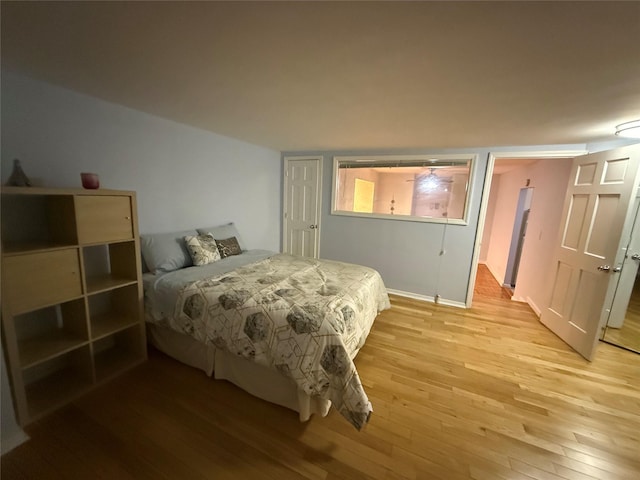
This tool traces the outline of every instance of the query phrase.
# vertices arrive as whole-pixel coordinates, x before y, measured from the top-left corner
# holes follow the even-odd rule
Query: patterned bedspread
[[[359,429],[366,423],[372,410],[352,360],[364,342],[379,311],[390,308],[388,295],[380,275],[373,269],[352,264],[279,254],[217,277],[200,280],[188,285],[180,291],[173,318],[168,319],[172,328],[190,335],[199,340],[279,371],[292,379],[307,394],[330,400],[343,416]]]

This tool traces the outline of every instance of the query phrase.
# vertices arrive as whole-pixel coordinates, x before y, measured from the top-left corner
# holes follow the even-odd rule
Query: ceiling
[[[158,116],[281,151],[437,148],[584,143],[613,140],[613,126],[640,117],[640,2],[180,2],[2,2],[2,66],[54,84]]]

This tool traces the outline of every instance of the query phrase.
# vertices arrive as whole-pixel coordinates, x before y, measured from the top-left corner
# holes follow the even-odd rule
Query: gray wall
[[[311,155],[320,155],[324,157],[323,172],[320,254],[321,258],[357,263],[373,267],[381,273],[387,288],[421,297],[434,297],[439,294],[443,302],[461,305],[465,303],[472,260],[485,175],[490,152],[519,152],[561,150],[585,150],[585,144],[576,145],[487,147],[464,149],[389,151],[320,151],[286,152],[282,156]],[[384,154],[423,154],[427,155],[477,153],[478,159],[474,168],[468,225],[446,225],[439,223],[430,223],[330,215],[333,175],[333,157],[337,155]],[[445,254],[439,255],[444,234]]]
[[[2,121],[1,176],[3,184],[10,174],[13,158],[19,158],[26,173],[36,185],[51,187],[80,187],[80,172],[87,171],[99,173],[101,187],[137,191],[139,223],[141,233],[156,233],[235,221],[248,248],[280,249],[281,223],[281,162],[279,152],[173,122],[47,84],[11,72],[2,72]]]

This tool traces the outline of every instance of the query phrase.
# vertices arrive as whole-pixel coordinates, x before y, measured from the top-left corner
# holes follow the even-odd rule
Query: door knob
[[[631,259],[636,260],[640,260],[640,254],[636,253],[631,256]]]
[[[311,224],[310,229],[316,229],[317,227],[317,225],[312,225]]]
[[[601,265],[596,268],[600,271],[608,272],[610,271],[613,273],[617,273],[621,271],[623,267],[619,266],[612,268],[608,265]]]

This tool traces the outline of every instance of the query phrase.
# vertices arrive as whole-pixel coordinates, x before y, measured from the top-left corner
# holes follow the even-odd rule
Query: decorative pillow
[[[142,255],[149,271],[153,273],[162,272],[167,272],[190,266],[192,265],[192,260],[188,251],[184,243],[184,237],[188,235],[197,235],[196,230],[186,230],[186,231],[157,234],[142,235],[140,240]]]
[[[194,265],[197,266],[201,266],[215,262],[221,259],[221,255],[216,242],[212,235],[206,234],[207,235],[187,236],[184,237],[185,243]]]
[[[247,250],[240,235],[234,223],[229,223],[223,225],[215,226],[204,228],[197,228],[197,232],[200,234],[209,234],[213,235],[213,238],[217,240],[230,238],[235,237],[238,242],[240,246],[241,250]]]
[[[242,251],[240,247],[236,237],[232,237],[226,239],[216,240],[217,246],[221,257],[223,258],[234,255],[238,255],[242,253]]]

